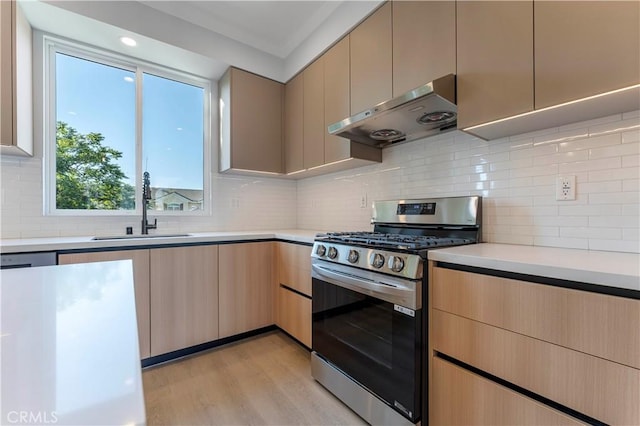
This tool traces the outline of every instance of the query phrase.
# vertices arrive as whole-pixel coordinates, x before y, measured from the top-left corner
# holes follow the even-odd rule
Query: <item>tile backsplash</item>
[[[211,182],[213,204],[211,216],[158,216],[159,232],[194,232],[296,228],[322,230],[370,230],[371,201],[382,199],[416,198],[465,195],[483,195],[483,241],[519,244],[630,252],[640,252],[640,110],[488,142],[458,131],[384,149],[382,163],[332,174],[295,181],[271,178],[227,175],[212,173]],[[140,216],[114,217],[47,216],[43,214],[42,158],[3,157],[0,164],[0,238],[17,238],[121,234],[127,225],[139,232]],[[555,201],[555,178],[565,175],[576,176],[576,201]]]
[[[352,170],[298,181],[297,189],[298,228],[332,230],[370,230],[371,204],[372,200],[469,195],[483,195],[483,240],[490,242],[629,252],[640,252],[640,110],[487,142],[458,131],[384,149],[382,163]],[[555,194],[556,177],[565,175],[576,176],[576,201],[556,201]]]

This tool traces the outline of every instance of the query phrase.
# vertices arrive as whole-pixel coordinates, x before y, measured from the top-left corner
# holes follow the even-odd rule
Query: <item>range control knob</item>
[[[338,256],[338,252],[336,248],[334,247],[330,247],[328,251],[328,256],[330,259],[334,259]]]
[[[359,258],[359,253],[357,250],[353,249],[352,248],[349,252],[348,257],[348,261],[353,264],[357,262]]]
[[[392,256],[389,258],[388,265],[389,269],[390,269],[394,272],[401,272],[403,269],[405,265],[404,264],[404,260],[401,258],[397,256]]]
[[[373,267],[378,269],[382,267],[385,263],[385,259],[383,255],[379,253],[374,253],[370,258],[370,263]]]
[[[316,249],[316,255],[322,257],[325,255],[326,251],[326,247],[323,245],[319,244]]]

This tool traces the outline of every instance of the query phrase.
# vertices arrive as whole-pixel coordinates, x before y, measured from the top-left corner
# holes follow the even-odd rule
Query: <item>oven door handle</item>
[[[397,280],[384,278],[389,283],[380,282],[331,269],[318,264],[312,264],[313,275],[332,284],[363,294],[368,295],[415,310],[419,309],[421,304],[420,297],[416,290]]]

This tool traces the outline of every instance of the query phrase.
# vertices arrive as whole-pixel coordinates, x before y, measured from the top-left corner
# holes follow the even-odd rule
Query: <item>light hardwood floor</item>
[[[362,425],[367,424],[313,379],[310,373],[310,353],[280,331],[274,331],[237,342],[161,366],[151,367],[143,371],[144,390],[148,425]]]

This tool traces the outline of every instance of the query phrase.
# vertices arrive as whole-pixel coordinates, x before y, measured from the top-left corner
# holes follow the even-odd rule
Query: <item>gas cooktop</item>
[[[367,232],[358,231],[354,232],[332,232],[316,235],[316,241],[330,242],[355,245],[363,247],[374,248],[387,248],[401,250],[418,250],[438,247],[462,245],[474,243],[471,239],[434,236],[426,235],[417,235],[379,232]]]

